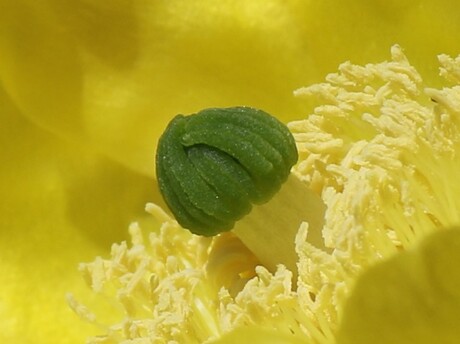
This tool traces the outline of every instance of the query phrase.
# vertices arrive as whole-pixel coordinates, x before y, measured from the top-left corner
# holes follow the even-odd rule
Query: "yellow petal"
[[[25,113],[39,124],[65,135],[94,142],[100,149],[130,166],[147,174],[153,175],[153,152],[156,141],[168,121],[176,114],[193,112],[205,107],[237,105],[254,105],[285,118],[296,108],[291,91],[303,82],[305,73],[297,73],[301,69],[314,72],[299,38],[289,43],[289,38],[299,30],[292,26],[290,8],[279,1],[258,1],[236,5],[232,3],[161,1],[150,4],[140,1],[112,1],[95,3],[91,1],[44,1],[38,2],[7,0],[2,6],[0,17],[2,32],[0,42],[0,74],[7,90]]]
[[[357,283],[352,294],[345,307],[342,324],[338,336],[337,344],[398,343],[404,344],[411,343],[425,344],[438,343],[458,343],[460,336],[458,321],[460,317],[460,274],[457,263],[460,259],[460,230],[455,229],[438,232],[430,236],[415,250],[402,253],[389,260],[374,267],[364,273]]]
[[[215,106],[248,105],[262,108],[286,121],[304,115],[302,105],[292,97],[292,91],[300,86],[321,80],[325,74],[335,69],[336,65],[348,59],[358,62],[370,62],[386,58],[389,47],[395,43],[403,45],[414,64],[432,76],[436,75],[435,56],[442,52],[456,55],[460,24],[455,16],[460,6],[457,1],[376,1],[371,4],[367,1],[304,1],[260,0],[248,2],[182,1],[130,1],[116,0],[101,2],[85,0],[32,2],[24,0],[4,0],[0,14],[0,73],[3,84],[25,114],[41,125],[63,135],[90,142],[104,152],[130,167],[153,176],[153,151],[158,137],[171,117],[179,113],[191,113],[203,108]]]
[[[251,326],[253,327],[246,327],[235,330],[221,337],[217,340],[209,342],[212,344],[232,344],[236,343],[247,344],[256,344],[260,343],[267,344],[306,344],[311,343],[304,338],[300,339],[300,338],[281,333],[273,330],[261,327]]]
[[[83,325],[65,303],[65,294],[69,291],[78,291],[84,295],[88,288],[81,281],[77,268],[78,262],[87,260],[96,255],[105,254],[113,240],[123,240],[127,223],[142,213],[143,205],[151,196],[152,181],[124,169],[118,165],[97,156],[86,150],[79,149],[41,130],[22,117],[0,89],[0,155],[2,159],[0,170],[0,256],[0,343],[38,344],[45,343],[83,343],[85,338],[95,333],[93,328]]]

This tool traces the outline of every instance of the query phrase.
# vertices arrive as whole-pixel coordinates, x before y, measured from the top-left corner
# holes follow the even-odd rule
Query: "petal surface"
[[[337,344],[384,343],[443,343],[458,343],[460,336],[458,321],[460,314],[460,275],[457,264],[460,258],[460,230],[454,229],[436,233],[425,239],[416,250],[404,252],[385,262],[377,265],[365,272],[357,282],[353,292],[345,307],[342,324],[338,334]]]
[[[288,1],[277,0],[242,2],[229,1],[217,3],[213,1],[186,2],[177,0],[152,2],[117,0],[98,2],[85,0],[32,2],[24,0],[4,0],[0,13],[0,77],[8,92],[24,113],[37,123],[55,132],[77,140],[90,142],[101,151],[133,169],[152,176],[153,156],[151,152],[168,121],[178,113],[189,114],[208,107],[244,105],[262,108],[285,121],[297,118],[304,113],[301,103],[292,97],[292,91],[300,86],[319,81],[342,61],[349,59],[357,63],[370,62],[386,58],[389,47],[397,42],[405,47],[409,57],[423,74],[436,79],[435,56],[440,53],[458,54],[457,44],[460,28],[458,2],[446,0],[435,2],[416,0],[402,2],[394,1]]]
[[[5,343],[37,344],[54,342],[65,343],[83,343],[86,337],[95,333],[94,328],[80,322],[77,316],[67,306],[65,296],[68,291],[77,291],[84,295],[88,295],[86,286],[77,270],[78,263],[107,252],[112,241],[124,240],[127,224],[143,212],[143,204],[153,196],[153,182],[85,149],[78,148],[40,129],[23,118],[4,92],[0,92],[0,154],[2,161],[0,172],[0,282],[0,342]]]
[[[231,344],[235,343],[248,344],[254,343],[275,344],[306,344],[311,343],[305,339],[300,339],[297,337],[295,337],[265,328],[261,327],[251,326],[253,327],[246,327],[235,330],[223,336],[217,340],[209,342],[212,344]]]

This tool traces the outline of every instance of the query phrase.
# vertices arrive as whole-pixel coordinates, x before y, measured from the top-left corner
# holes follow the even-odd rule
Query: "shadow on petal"
[[[154,202],[158,204],[163,204],[154,179],[132,171],[108,159],[101,159],[89,166],[74,166],[75,171],[82,169],[85,173],[70,173],[69,169],[74,167],[67,165],[62,167],[63,174],[69,175],[65,186],[67,198],[66,206],[68,218],[80,231],[94,242],[101,244],[103,249],[107,249],[111,243],[127,240],[127,228],[132,221],[148,216],[144,210],[146,202]]]

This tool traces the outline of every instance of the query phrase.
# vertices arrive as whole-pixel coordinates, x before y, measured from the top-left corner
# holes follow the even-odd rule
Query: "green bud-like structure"
[[[156,171],[160,190],[168,206],[181,226],[199,235],[210,236],[232,229],[235,223],[251,211],[253,204],[262,204],[269,201],[287,179],[291,168],[296,162],[298,157],[294,139],[285,125],[272,116],[260,110],[248,107],[234,107],[232,108],[213,108],[204,110],[189,116],[178,115],[170,123],[158,142],[156,161]]]

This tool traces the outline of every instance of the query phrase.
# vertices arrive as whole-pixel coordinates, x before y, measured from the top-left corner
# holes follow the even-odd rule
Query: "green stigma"
[[[156,172],[160,190],[168,206],[181,226],[196,234],[210,236],[232,229],[235,223],[251,211],[253,204],[263,204],[270,200],[288,178],[291,167],[296,163],[298,156],[293,136],[285,125],[275,118],[263,111],[248,107],[234,107],[230,108],[210,108],[189,116],[178,115],[169,124],[159,141],[156,158]]]

